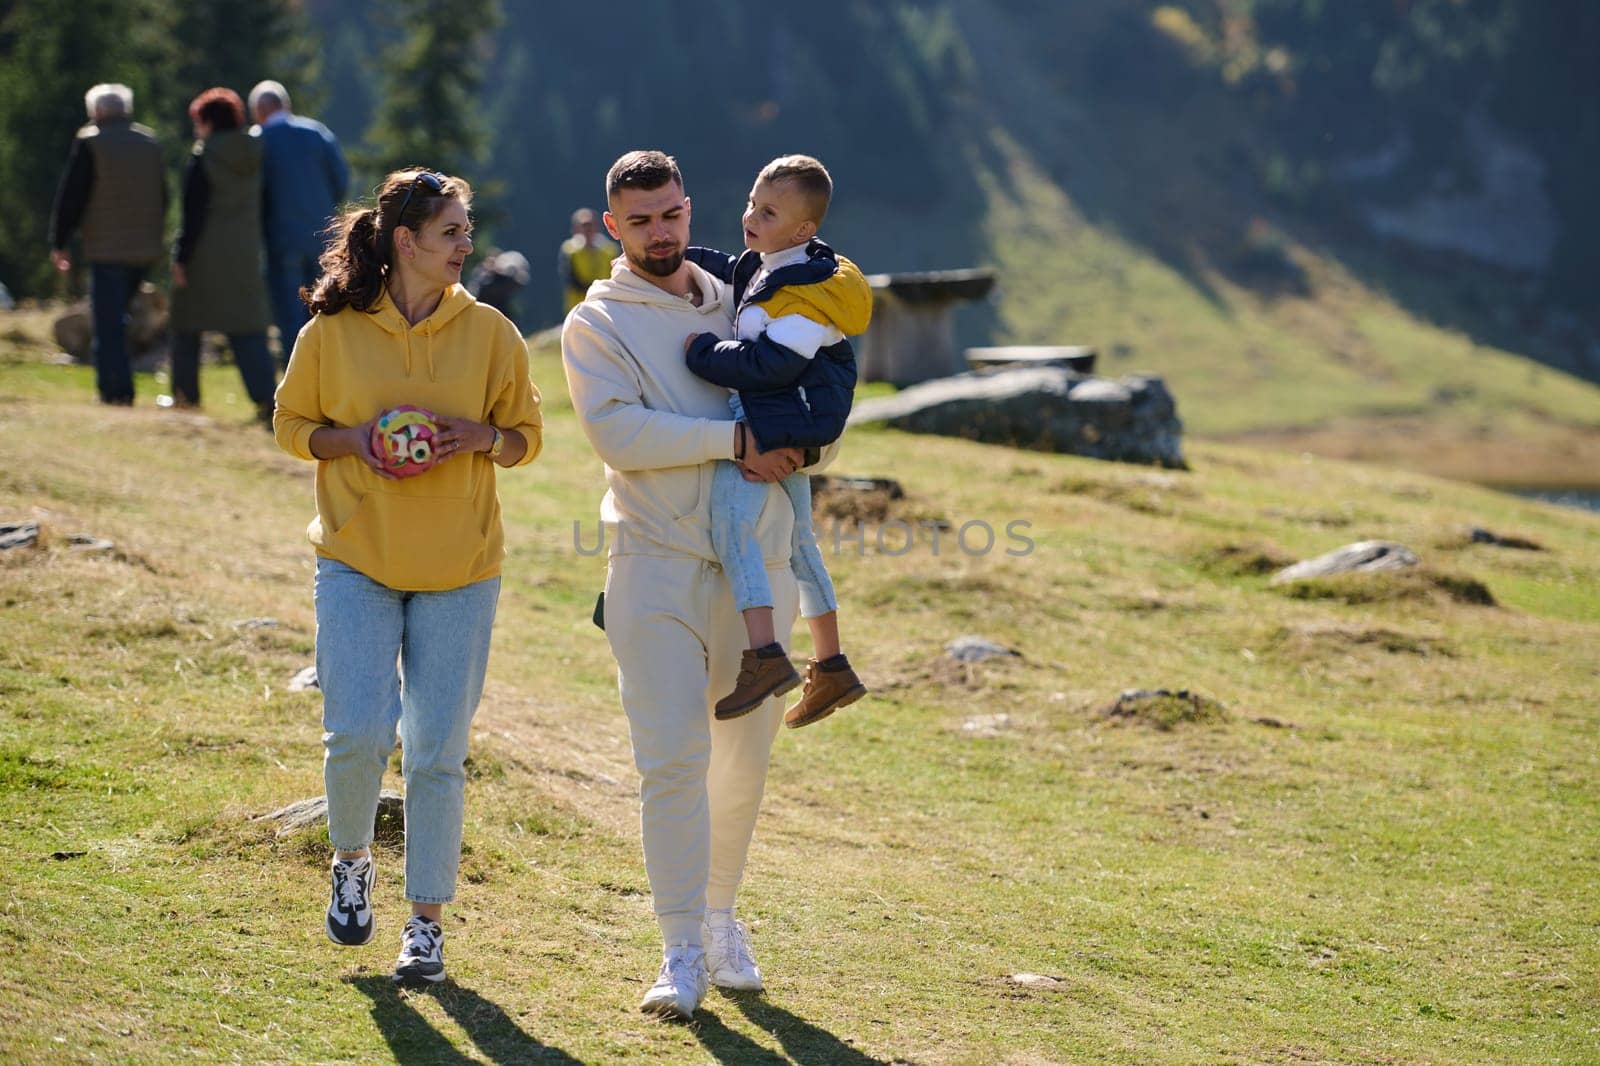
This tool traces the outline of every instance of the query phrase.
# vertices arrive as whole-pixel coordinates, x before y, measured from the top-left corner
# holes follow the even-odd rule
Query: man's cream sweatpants
[[[775,697],[741,718],[718,722],[711,706],[733,688],[748,639],[741,615],[735,610],[728,581],[719,566],[689,555],[660,556],[628,554],[610,558],[605,597],[605,628],[618,665],[621,700],[629,721],[636,765],[641,775],[641,824],[646,869],[665,944],[700,944],[704,907],[733,907],[761,802],[771,746],[782,719],[783,701]],[[778,639],[787,649],[799,595],[792,572],[786,564],[768,571],[774,595],[774,623]]]

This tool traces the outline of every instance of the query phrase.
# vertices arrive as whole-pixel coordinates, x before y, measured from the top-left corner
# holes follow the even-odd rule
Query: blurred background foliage
[[[724,0],[683,7],[631,1],[606,5],[480,0],[12,0],[0,5],[0,280],[20,295],[66,295],[81,279],[56,279],[47,265],[46,227],[53,191],[91,83],[123,80],[137,92],[136,117],[159,132],[177,169],[191,136],[184,110],[194,93],[218,83],[245,93],[262,76],[285,82],[299,111],[327,121],[349,149],[363,192],[389,167],[415,162],[463,174],[479,188],[483,242],[527,253],[537,273],[524,303],[534,321],[556,321],[556,287],[539,284],[575,206],[601,207],[603,171],[625,149],[659,146],[678,156],[696,207],[696,238],[730,247],[738,242],[738,212],[755,169],[780,152],[810,151],[831,166],[840,192],[828,229],[855,259],[876,271],[965,267],[994,261],[993,189],[980,180],[1013,145],[1022,148],[1092,224],[1109,229],[1202,283],[1208,269],[1282,292],[1303,286],[1278,250],[1287,235],[1389,251],[1370,231],[1373,209],[1482,190],[1486,164],[1477,131],[1485,128],[1538,156],[1556,226],[1553,250],[1536,266],[1511,272],[1519,291],[1599,321],[1600,213],[1591,180],[1600,163],[1600,7],[1587,0],[1105,0],[910,0],[760,7]]]

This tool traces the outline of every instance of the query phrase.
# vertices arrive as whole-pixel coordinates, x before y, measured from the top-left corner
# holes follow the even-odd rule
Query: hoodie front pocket
[[[374,492],[364,496],[349,519],[333,532],[323,545],[324,551],[392,588],[404,590],[442,590],[464,586],[487,570],[487,536],[474,509],[464,500]]]

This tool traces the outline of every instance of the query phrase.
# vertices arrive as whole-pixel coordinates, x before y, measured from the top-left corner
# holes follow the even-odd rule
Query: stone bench
[[[1031,365],[1063,366],[1082,374],[1093,374],[1097,353],[1093,347],[1072,345],[1046,346],[1013,345],[967,348],[964,356],[972,369],[980,371],[1003,367]]]
[[[985,268],[931,272],[869,275],[867,279],[873,290],[874,304],[871,325],[855,346],[860,381],[886,381],[902,387],[962,373],[969,369],[963,354],[955,345],[953,310],[958,304],[986,298],[996,284],[993,271]]]

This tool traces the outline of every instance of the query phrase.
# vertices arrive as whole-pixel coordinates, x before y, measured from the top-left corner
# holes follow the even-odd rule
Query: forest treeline
[[[1541,156],[1561,235],[1542,281],[1551,298],[1593,315],[1600,211],[1591,189],[1600,153],[1600,7],[1582,0],[1082,0],[908,0],[887,4],[848,0],[819,8],[707,0],[699,5],[433,0],[14,0],[0,8],[0,280],[21,296],[63,293],[47,262],[46,227],[51,198],[90,84],[121,80],[136,89],[138,117],[164,137],[175,177],[190,138],[184,107],[198,90],[219,83],[244,92],[262,76],[286,82],[299,110],[324,119],[346,143],[365,189],[388,167],[417,161],[474,178],[489,240],[524,252],[535,264],[534,317],[553,317],[556,294],[538,285],[574,206],[598,206],[604,168],[628,147],[665,147],[681,159],[696,203],[697,236],[735,242],[737,210],[754,169],[773,155],[799,149],[822,155],[838,177],[852,242],[882,270],[961,266],[982,255],[983,198],[962,176],[964,154],[1001,123],[1022,142],[1086,121],[1160,110],[1201,92],[1228,102],[1227,131],[1195,130],[1195,137],[1230,140],[1230,180],[1274,211],[1334,225],[1357,218],[1356,203],[1401,202],[1438,188],[1471,189],[1480,179],[1468,129],[1478,116]],[[1340,166],[1398,143],[1408,150],[1381,180],[1352,190]],[[907,241],[907,218],[936,231]],[[949,254],[940,259],[937,231],[949,232]],[[994,49],[997,33],[1021,44]]]

